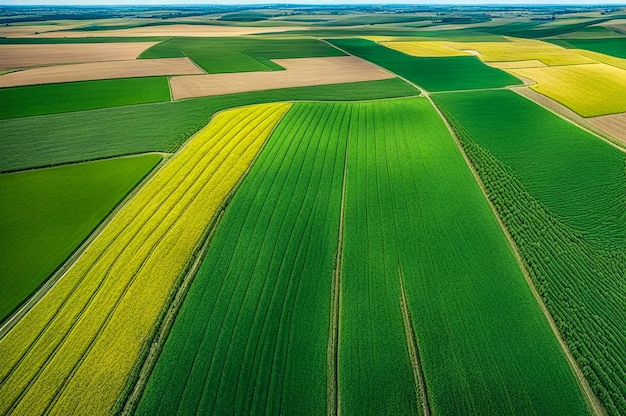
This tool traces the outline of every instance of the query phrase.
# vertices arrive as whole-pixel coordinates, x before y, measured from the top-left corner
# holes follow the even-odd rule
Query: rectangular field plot
[[[185,413],[218,414],[322,414],[339,410],[345,414],[420,414],[425,406],[434,414],[546,413],[566,415],[587,413],[586,405],[569,365],[523,276],[502,231],[446,127],[426,98],[345,104],[296,104],[277,128],[225,212],[139,403],[138,415]]]
[[[85,163],[31,171],[0,175],[0,236],[0,284],[2,291],[0,298],[0,321],[56,270],[118,203],[162,158],[158,155],[146,155]]]
[[[111,411],[127,380],[171,292],[215,214],[248,167],[269,134],[290,104],[269,104],[227,111],[220,114],[147,182],[141,190],[110,222],[53,288],[0,341],[0,354],[3,364],[0,369],[0,414],[107,414]]]
[[[625,299],[626,253],[626,181],[624,174],[626,157],[624,153],[539,106],[510,91],[487,91],[480,92],[434,95],[435,101],[444,111],[486,186],[487,190],[521,253],[536,286],[569,348],[596,395],[610,415],[620,415],[626,413],[626,334],[623,329],[626,318]]]
[[[474,56],[414,57],[363,39],[328,39],[329,42],[351,54],[355,55],[381,66],[429,91],[446,91],[503,87],[509,85],[518,85],[522,82],[513,76],[502,71],[485,65]]]
[[[146,78],[129,78],[121,79],[88,81],[46,85],[0,88],[0,119],[6,119],[48,114],[52,114],[122,106],[169,101],[170,95],[167,77],[148,77]]]

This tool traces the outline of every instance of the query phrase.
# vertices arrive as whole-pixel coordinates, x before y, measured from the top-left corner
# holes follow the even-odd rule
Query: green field
[[[598,398],[611,416],[626,413],[626,334],[623,330],[626,314],[624,307],[624,277],[626,273],[626,214],[623,209],[626,199],[625,154],[576,128],[546,110],[519,97],[512,92],[475,92],[432,96],[438,105],[442,107],[486,186],[492,200],[517,244],[536,286],[574,356]]]
[[[1,256],[0,283],[3,289],[0,298],[0,321],[4,318],[54,272],[121,200],[161,159],[157,154],[115,159],[0,175],[0,233],[3,237],[0,243]]]
[[[260,39],[231,37],[233,38],[174,38],[154,46],[143,52],[139,57],[144,59],[155,58],[165,58],[188,57],[208,73],[222,73],[277,70],[283,69],[269,60],[272,59],[339,56],[343,53],[318,40],[310,39]]]
[[[578,39],[556,40],[547,40],[550,42],[563,47],[573,49],[584,49],[626,59],[626,38],[599,38],[595,39]]]
[[[328,39],[329,42],[346,51],[383,67],[429,91],[445,91],[503,87],[509,85],[518,85],[522,82],[511,75],[500,70],[488,67],[475,57],[414,57],[377,44],[371,41],[362,39]]]
[[[20,169],[98,158],[151,151],[174,151],[189,137],[207,123],[215,112],[232,107],[283,100],[322,100],[341,101],[399,97],[416,95],[420,92],[400,79],[386,80],[283,89],[194,99],[182,101],[135,106],[7,120],[0,120],[0,130],[3,134],[0,140],[0,171]]]
[[[132,78],[90,81],[5,88],[0,88],[0,119],[6,119],[49,114],[61,113],[130,105],[170,101],[170,92],[167,77],[148,77],[146,78]]]
[[[350,104],[296,104],[274,133],[232,201],[222,220],[152,375],[137,413],[149,415],[188,414],[324,414],[326,409],[326,367],[332,274],[336,254],[341,200],[342,183]]]
[[[419,414],[421,409],[416,378],[409,352],[417,339],[430,409],[436,414],[506,414],[540,413],[570,415],[587,413],[585,402],[564,356],[529,289],[496,220],[449,133],[427,99],[352,104],[297,104],[276,130],[227,209],[150,378],[138,408],[138,414],[278,414],[321,414],[337,405],[347,414]],[[339,240],[342,184],[345,189],[345,228]],[[337,242],[342,241],[342,262],[336,266]],[[341,267],[341,277],[333,283],[335,267]],[[338,311],[332,308],[334,296],[340,296]]]

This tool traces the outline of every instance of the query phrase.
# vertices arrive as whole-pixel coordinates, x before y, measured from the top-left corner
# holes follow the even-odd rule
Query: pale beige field
[[[626,145],[626,112],[617,114],[595,117],[587,119],[588,123],[599,130],[604,132],[615,139]]]
[[[170,82],[173,98],[177,99],[264,90],[304,86],[321,85],[376,80],[393,78],[393,75],[370,63],[352,56],[342,56],[338,57],[285,59],[272,60],[286,69],[282,71],[254,72],[219,74],[176,76],[171,78]]]
[[[58,31],[64,29],[69,29],[78,26],[78,23],[73,25],[35,25],[13,26],[0,26],[0,37],[6,37],[10,38],[21,37],[28,37],[40,33],[51,31]]]
[[[307,29],[303,27],[290,26],[284,27],[239,27],[190,25],[181,24],[177,25],[155,26],[132,28],[128,29],[87,31],[50,31],[35,35],[35,34],[25,37],[48,38],[71,38],[94,37],[131,37],[154,36],[209,37],[217,37],[236,36],[292,30]]]
[[[114,61],[60,65],[29,69],[22,71],[13,72],[0,76],[0,87],[7,87],[68,82],[107,79],[154,76],[202,74],[206,73],[187,58],[164,58],[162,59],[149,59]]]
[[[146,49],[156,44],[156,42],[129,42],[127,43],[106,43],[84,44],[58,44],[0,45],[0,69],[13,68],[21,68],[60,64],[134,59]]]

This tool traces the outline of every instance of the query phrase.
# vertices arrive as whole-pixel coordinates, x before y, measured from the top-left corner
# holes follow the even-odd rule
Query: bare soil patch
[[[0,87],[9,87],[42,84],[107,79],[155,76],[196,74],[203,74],[203,71],[187,58],[166,58],[160,59],[130,60],[61,65],[29,69],[23,71],[13,72],[0,76]]]
[[[151,26],[126,29],[89,31],[51,31],[27,37],[59,38],[106,37],[127,37],[160,36],[213,37],[238,36],[262,33],[306,29],[302,27],[242,27],[191,25],[179,24],[181,25]]]
[[[610,136],[624,144],[626,144],[626,112],[617,114],[595,117],[586,119],[589,124],[597,129],[606,133]]]
[[[393,78],[393,75],[370,63],[352,56],[342,56],[338,57],[285,59],[278,59],[273,61],[287,70],[280,71],[198,75],[171,77],[170,82],[173,98],[178,99],[274,89],[294,87],[366,81]]]
[[[129,42],[127,43],[69,44],[0,45],[0,68],[21,68],[59,64],[88,62],[122,60],[129,60],[134,59],[146,49],[156,44],[155,42]]]

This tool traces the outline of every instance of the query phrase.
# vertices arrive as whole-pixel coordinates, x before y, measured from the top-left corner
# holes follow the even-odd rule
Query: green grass
[[[0,282],[2,289],[0,297],[0,321],[4,318],[54,272],[121,200],[161,159],[157,154],[105,160],[59,167],[0,175],[0,249],[1,253]]]
[[[345,414],[417,414],[420,410],[408,350],[401,301],[400,270],[404,283],[409,313],[425,375],[431,410],[437,414],[587,414],[586,405],[567,361],[527,285],[503,233],[459,151],[437,113],[425,98],[350,104],[297,103],[276,130],[226,210],[141,398],[137,414],[324,414],[327,407],[327,378],[335,378],[326,348],[337,352],[340,409]],[[334,267],[341,267],[339,314],[339,338],[329,337]],[[342,262],[336,266],[342,187],[346,186]]]
[[[576,128],[543,108],[521,98],[512,92],[475,92],[432,96],[450,121],[486,187],[490,198],[498,210],[522,255],[535,284],[566,342],[594,391],[610,415],[626,414],[626,334],[623,330],[626,314],[624,302],[626,267],[626,214],[623,208],[626,200],[626,155],[585,132]]]
[[[556,40],[548,40],[552,43],[566,48],[575,49],[584,49],[626,59],[626,38],[600,38],[596,39],[578,39]]]
[[[206,124],[215,112],[237,106],[287,100],[320,100],[341,101],[399,97],[419,94],[416,89],[399,79],[283,89],[194,99],[162,103],[24,118],[0,121],[0,171],[14,170],[96,158],[150,151],[174,151],[190,136]]]
[[[520,80],[507,73],[487,66],[474,57],[415,57],[399,52],[364,39],[329,39],[329,42],[350,53],[370,61],[391,71],[422,87],[428,91],[445,91],[502,87],[521,84]]]
[[[228,38],[174,38],[154,46],[143,52],[139,57],[144,59],[161,58],[188,57],[209,73],[222,73],[275,70],[276,68],[263,63],[270,59],[339,56],[344,54],[320,41],[312,39],[263,39],[226,37]]]
[[[148,77],[146,78],[131,78],[90,81],[5,88],[0,88],[0,119],[6,119],[39,115],[61,113],[122,106],[169,101],[170,95],[167,77]]]
[[[499,226],[462,156],[438,115],[426,99],[418,99],[354,105],[350,129],[341,296],[339,360],[341,410],[347,414],[416,414],[415,384],[408,364],[407,343],[402,322],[400,278],[403,282],[433,414],[586,414],[585,404],[572,372],[527,285]]]
[[[326,409],[326,366],[332,272],[337,248],[344,160],[346,149],[349,104],[322,104],[304,103],[295,105],[271,137],[247,177],[229,205],[178,316],[143,395],[137,414],[258,414],[324,414]]]

